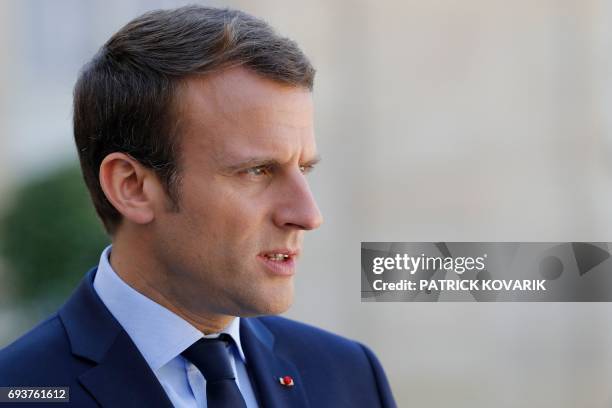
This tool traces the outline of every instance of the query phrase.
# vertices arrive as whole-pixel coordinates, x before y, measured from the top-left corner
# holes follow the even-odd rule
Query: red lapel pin
[[[281,385],[288,387],[291,387],[295,385],[294,382],[293,378],[290,376],[286,376],[282,377],[279,377],[279,381]]]

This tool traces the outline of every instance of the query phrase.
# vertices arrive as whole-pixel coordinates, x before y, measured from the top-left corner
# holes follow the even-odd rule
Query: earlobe
[[[113,152],[105,157],[100,166],[99,177],[101,188],[109,201],[125,219],[136,224],[147,224],[154,220],[154,204],[149,189],[145,187],[153,176],[150,170],[146,168],[139,162],[125,153]]]

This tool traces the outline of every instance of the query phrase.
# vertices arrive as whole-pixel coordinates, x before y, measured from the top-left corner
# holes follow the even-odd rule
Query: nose
[[[313,230],[319,227],[323,223],[323,218],[308,184],[305,175],[298,171],[295,174],[287,175],[285,184],[279,194],[281,200],[274,214],[274,221],[280,228],[293,228],[303,230]]]

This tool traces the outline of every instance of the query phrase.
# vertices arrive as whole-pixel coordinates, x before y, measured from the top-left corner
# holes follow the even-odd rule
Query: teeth
[[[271,260],[277,261],[281,261],[285,260],[289,258],[289,255],[285,254],[270,254],[265,256]]]

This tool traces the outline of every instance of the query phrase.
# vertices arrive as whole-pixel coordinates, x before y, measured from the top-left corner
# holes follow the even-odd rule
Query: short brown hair
[[[193,6],[188,6],[175,9],[152,11],[134,19],[112,36],[81,72],[74,89],[74,135],[84,179],[97,212],[108,232],[112,235],[121,221],[121,215],[107,199],[101,188],[99,180],[99,167],[104,158],[112,152],[124,152],[155,171],[174,205],[178,209],[180,178],[177,153],[179,140],[176,112],[177,86],[187,77],[237,66],[243,66],[267,78],[312,90],[315,71],[308,59],[294,41],[280,36],[265,22],[238,10]]]

